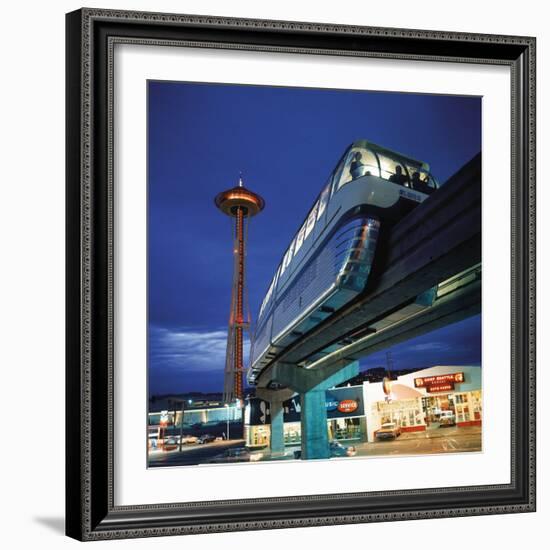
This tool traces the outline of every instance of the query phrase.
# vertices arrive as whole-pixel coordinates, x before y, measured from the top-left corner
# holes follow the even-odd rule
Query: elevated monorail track
[[[385,239],[382,253],[376,257],[374,270],[366,290],[350,303],[343,307],[282,351],[263,369],[257,379],[258,387],[267,387],[273,383],[285,383],[274,379],[277,364],[290,364],[298,368],[313,368],[330,356],[352,361],[364,355],[479,312],[481,300],[480,268],[476,267],[481,261],[481,155],[477,155],[448,180],[445,184],[391,229]],[[443,293],[441,286],[433,305],[415,311],[414,304],[417,297],[427,290],[464,272],[471,278]]]

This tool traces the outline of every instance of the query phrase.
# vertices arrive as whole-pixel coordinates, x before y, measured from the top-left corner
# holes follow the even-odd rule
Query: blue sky
[[[150,393],[194,391],[221,391],[232,271],[231,220],[216,210],[213,200],[217,193],[235,185],[241,171],[246,185],[266,199],[265,211],[251,221],[247,262],[250,306],[253,319],[284,251],[346,147],[356,139],[366,139],[429,163],[438,181],[443,182],[481,149],[481,98],[451,96],[166,82],[148,82],[148,243],[149,383]],[[429,366],[435,364],[480,364],[480,316],[396,346],[392,351],[396,368]],[[375,354],[362,361],[363,369],[385,363],[385,354]]]

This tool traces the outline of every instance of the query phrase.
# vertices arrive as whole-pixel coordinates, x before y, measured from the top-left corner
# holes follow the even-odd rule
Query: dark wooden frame
[[[73,538],[87,540],[273,528],[535,511],[535,38],[487,35],[182,15],[84,9],[67,14],[67,243],[66,482],[66,533]],[[113,236],[112,231],[112,95],[113,47],[116,42],[295,52],[321,55],[362,56],[507,65],[511,70],[512,111],[510,120],[512,131],[512,337],[511,484],[501,485],[242,500],[219,502],[156,504],[116,507],[113,500],[112,421],[113,400],[112,383],[113,356],[112,291]]]

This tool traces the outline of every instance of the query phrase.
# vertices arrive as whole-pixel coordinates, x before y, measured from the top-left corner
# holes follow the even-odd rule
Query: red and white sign
[[[454,389],[454,383],[443,383],[439,384],[433,384],[426,387],[427,392],[432,393],[442,392],[447,391],[453,391]]]
[[[464,372],[459,372],[457,373],[453,373],[433,376],[429,377],[415,378],[414,382],[415,388],[425,388],[427,392],[432,393],[446,391],[453,391],[456,383],[464,383]]]
[[[347,399],[340,402],[339,401],[338,408],[337,406],[339,412],[345,413],[349,413],[353,412],[358,409],[358,405],[357,401],[351,399]]]

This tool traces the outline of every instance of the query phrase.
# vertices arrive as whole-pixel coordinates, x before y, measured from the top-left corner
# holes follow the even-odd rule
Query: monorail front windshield
[[[409,188],[428,194],[436,190],[437,184],[429,172],[427,165],[391,153],[380,148],[361,144],[354,144],[341,159],[334,172],[333,187],[334,193],[346,184],[360,177],[372,175]]]

